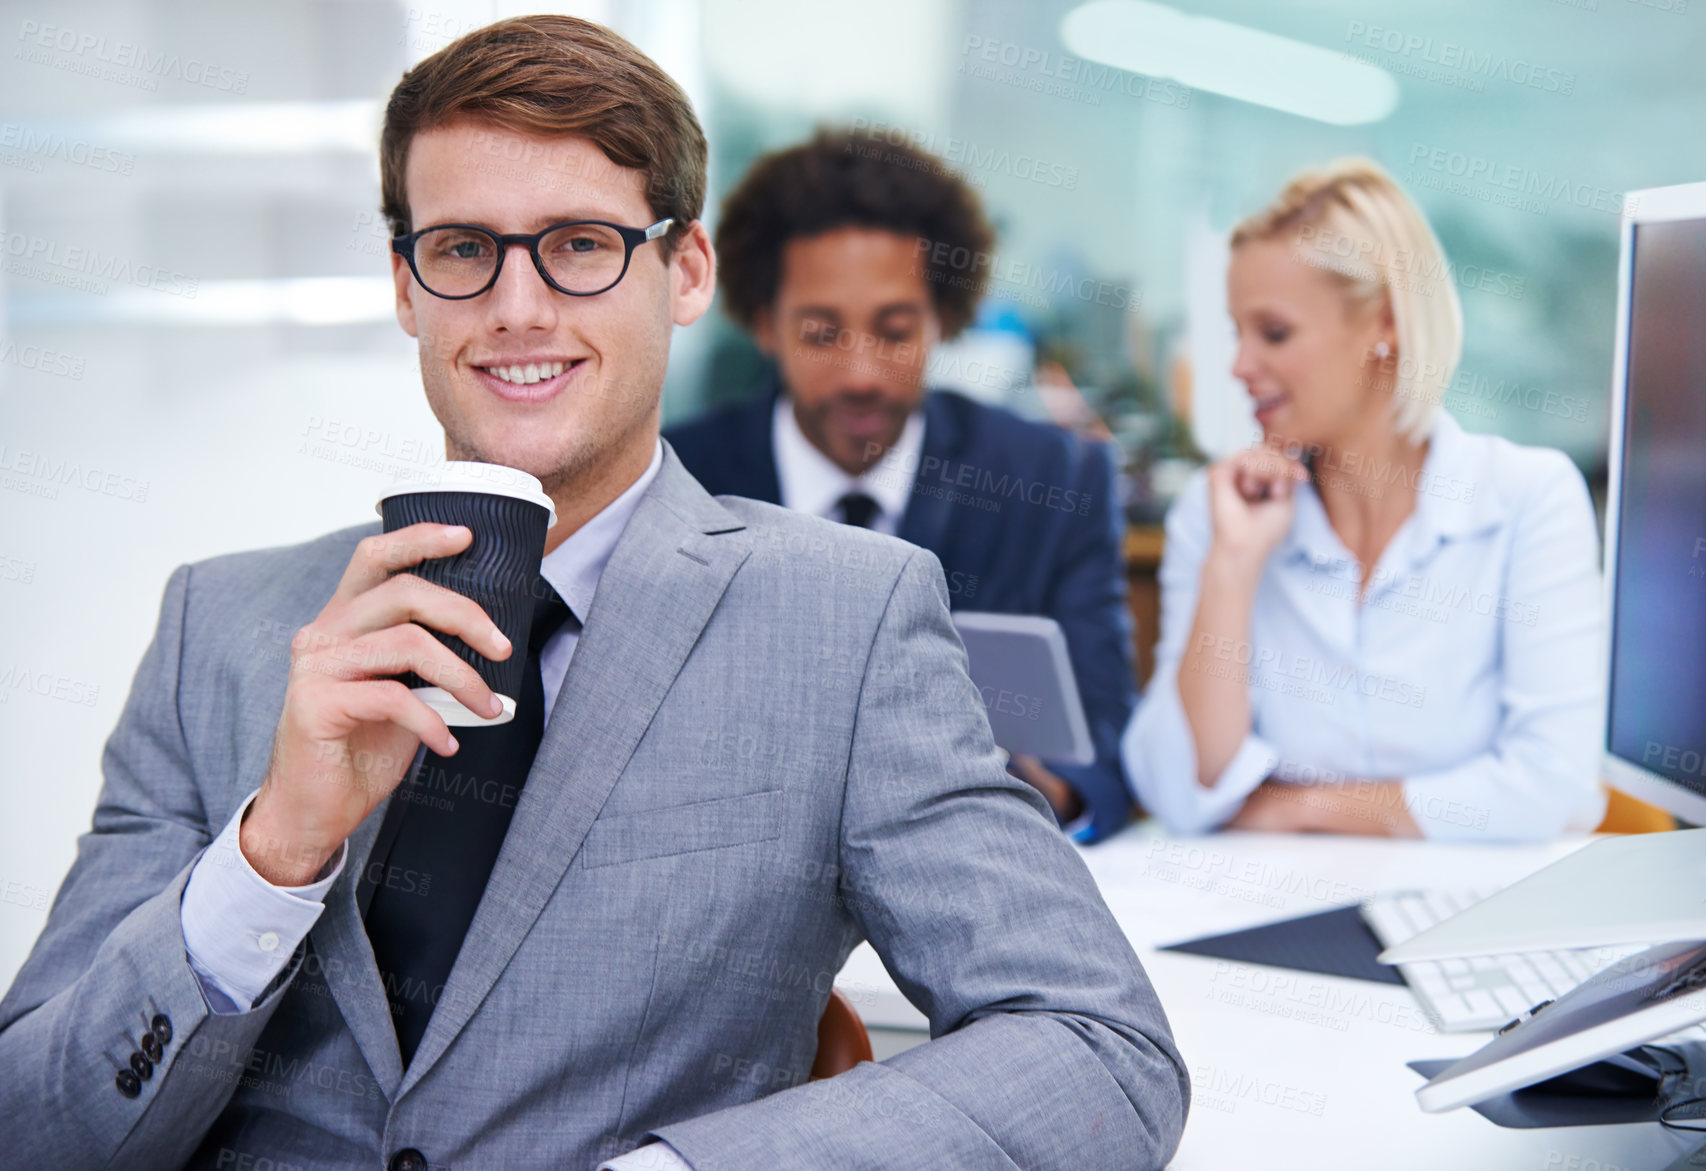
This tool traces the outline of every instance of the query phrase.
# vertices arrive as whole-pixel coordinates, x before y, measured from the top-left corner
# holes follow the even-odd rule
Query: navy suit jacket
[[[925,430],[913,491],[896,535],[934,553],[944,566],[952,609],[1050,616],[1063,628],[1095,749],[1095,761],[1083,766],[1047,762],[1083,799],[1092,819],[1084,841],[1100,840],[1126,823],[1132,809],[1119,752],[1120,738],[1135,702],[1131,620],[1123,575],[1121,507],[1114,497],[1115,471],[1110,448],[948,391],[931,391],[924,401]],[[782,503],[772,441],[773,410],[781,386],[775,380],[758,400],[665,429],[664,435],[686,467],[709,492]]]

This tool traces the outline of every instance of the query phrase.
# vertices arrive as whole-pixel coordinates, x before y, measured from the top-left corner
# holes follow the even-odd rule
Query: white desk
[[[1655,1124],[1522,1130],[1500,1129],[1466,1108],[1440,1115],[1422,1113],[1413,1096],[1422,1079],[1405,1067],[1410,1060],[1461,1057],[1479,1048],[1490,1034],[1434,1034],[1407,988],[1159,951],[1158,946],[1357,902],[1375,891],[1419,887],[1494,888],[1509,884],[1585,843],[1585,837],[1540,847],[1457,846],[1319,835],[1220,834],[1197,839],[1167,839],[1145,824],[1080,853],[1154,983],[1193,1081],[1193,1101],[1184,1137],[1171,1167],[1184,1171],[1372,1168],[1425,1171],[1658,1171],[1692,1145]],[[925,1020],[899,993],[868,944],[859,947],[837,980],[871,1026],[925,1029]]]

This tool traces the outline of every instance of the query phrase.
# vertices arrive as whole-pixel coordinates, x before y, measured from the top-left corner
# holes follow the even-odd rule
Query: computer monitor
[[[1607,704],[1602,774],[1609,784],[1666,809],[1691,824],[1706,824],[1706,182],[1629,193],[1622,221],[1617,329],[1612,394],[1609,491],[1606,526]]]

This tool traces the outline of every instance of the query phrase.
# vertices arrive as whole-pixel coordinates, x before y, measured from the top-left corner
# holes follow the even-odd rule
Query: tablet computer
[[[1027,755],[1072,764],[1088,764],[1094,760],[1094,750],[1062,629],[1054,619],[1043,616],[958,611],[952,617],[968,656],[969,672],[982,697],[996,744],[1013,755]]]
[[[1505,1029],[1483,1048],[1441,1071],[1416,1092],[1423,1111],[1442,1112],[1522,1088],[1706,1021],[1706,943],[1695,941],[1653,947],[1617,962],[1554,1001],[1545,1003]]]

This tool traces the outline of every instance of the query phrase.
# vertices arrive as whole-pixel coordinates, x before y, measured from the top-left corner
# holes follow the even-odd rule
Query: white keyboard
[[[1600,948],[1521,953],[1399,964],[1398,969],[1426,1012],[1443,1033],[1498,1029],[1542,1002],[1557,998],[1611,963],[1641,948]],[[1393,892],[1376,896],[1361,905],[1362,916],[1384,947],[1395,946],[1479,901],[1486,893],[1427,890]]]

